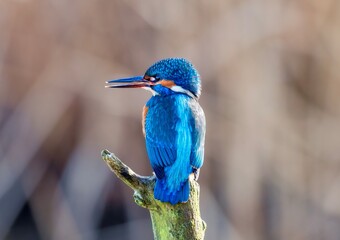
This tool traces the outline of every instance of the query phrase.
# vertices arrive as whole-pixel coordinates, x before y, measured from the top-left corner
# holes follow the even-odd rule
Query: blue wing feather
[[[152,167],[157,177],[154,193],[156,199],[174,204],[187,201],[189,197],[189,187],[188,178],[193,168],[200,168],[203,163],[203,153],[204,135],[205,121],[203,112],[196,101],[184,95],[172,95],[164,97],[154,96],[148,101],[147,105],[148,111],[144,121],[146,143],[146,147]]]

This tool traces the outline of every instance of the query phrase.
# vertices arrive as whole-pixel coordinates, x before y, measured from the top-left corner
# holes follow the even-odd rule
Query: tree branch
[[[154,198],[153,190],[155,182],[155,176],[140,176],[133,171],[112,153],[107,150],[103,150],[101,155],[103,159],[118,178],[122,180],[127,185],[134,190],[134,201],[140,206],[146,208],[150,211],[154,236],[155,240],[169,240],[173,239],[180,240],[203,240],[206,227],[205,222],[201,219],[199,207],[199,184],[192,178],[190,178],[190,196],[188,202],[172,205],[169,203],[160,202]]]

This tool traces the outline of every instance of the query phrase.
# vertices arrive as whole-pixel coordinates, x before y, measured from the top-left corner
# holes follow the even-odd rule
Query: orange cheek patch
[[[162,80],[160,81],[156,84],[160,84],[165,87],[170,88],[174,86],[175,86],[174,82],[170,80]]]
[[[142,126],[144,137],[145,135],[145,122],[148,110],[148,107],[146,106],[144,106],[142,114]]]

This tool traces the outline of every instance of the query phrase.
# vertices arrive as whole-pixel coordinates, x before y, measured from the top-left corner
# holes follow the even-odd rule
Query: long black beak
[[[151,82],[143,78],[145,77],[141,76],[136,76],[134,77],[124,78],[120,79],[112,80],[105,82],[110,85],[104,86],[107,88],[135,88],[150,87],[151,83]]]

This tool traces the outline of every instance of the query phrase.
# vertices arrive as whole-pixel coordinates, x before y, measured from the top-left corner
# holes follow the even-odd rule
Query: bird
[[[154,188],[154,198],[162,202],[167,202],[173,205],[180,203],[188,202],[190,191],[189,177],[192,173],[196,181],[198,179],[199,171],[203,164],[204,160],[204,149],[206,126],[205,114],[198,102],[201,92],[201,84],[200,75],[191,62],[183,58],[167,58],[156,62],[147,69],[144,75],[118,79],[107,81],[107,88],[140,88],[151,91],[152,95],[143,108],[142,121],[142,128],[145,140],[147,154],[152,168],[156,176],[156,182]]]

